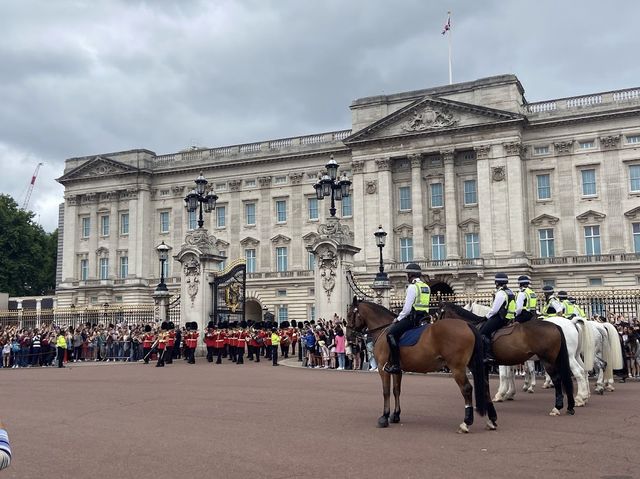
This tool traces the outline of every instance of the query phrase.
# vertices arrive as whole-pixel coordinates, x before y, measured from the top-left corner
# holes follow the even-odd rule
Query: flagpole
[[[447,32],[448,36],[448,56],[449,78],[449,83],[451,86],[452,82],[452,62],[451,58],[452,54],[451,39],[451,28],[450,26]],[[450,24],[450,20],[451,12],[448,12],[449,17],[448,18],[449,26]]]

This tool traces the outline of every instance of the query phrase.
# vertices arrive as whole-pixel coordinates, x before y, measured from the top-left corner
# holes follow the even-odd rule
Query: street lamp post
[[[389,279],[387,274],[384,270],[383,255],[383,249],[386,243],[386,238],[387,234],[382,227],[380,224],[378,230],[374,234],[376,244],[379,249],[379,272],[377,273],[372,286],[374,290],[378,290],[380,295],[384,289],[390,289],[390,284]]]
[[[209,213],[215,209],[216,203],[218,196],[211,190],[207,190],[206,186],[208,183],[200,171],[200,175],[195,180],[196,186],[185,198],[186,205],[189,212],[195,212],[199,205],[199,212],[198,227],[202,229],[204,224],[203,217],[203,205],[204,207],[204,212]]]
[[[350,196],[350,186],[352,183],[347,177],[345,173],[338,180],[338,170],[339,166],[332,154],[329,161],[325,166],[326,171],[319,176],[318,180],[313,186],[316,192],[316,198],[320,200],[330,196],[331,199],[330,212],[331,217],[335,217],[336,210],[335,201],[340,201],[344,198]]]
[[[161,267],[160,282],[156,287],[156,291],[169,291],[165,283],[165,278],[164,273],[165,267],[165,263],[168,259],[168,252],[170,248],[162,241],[156,248],[160,262]]]

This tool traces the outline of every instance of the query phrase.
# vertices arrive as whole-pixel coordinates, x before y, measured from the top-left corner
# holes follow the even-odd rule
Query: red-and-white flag
[[[448,18],[443,28],[442,35],[445,35],[451,28],[451,21],[450,12],[448,12]]]

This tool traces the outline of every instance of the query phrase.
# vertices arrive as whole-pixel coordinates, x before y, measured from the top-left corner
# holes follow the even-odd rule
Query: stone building
[[[304,247],[315,239],[318,225],[328,216],[328,205],[316,200],[312,185],[331,154],[352,180],[353,197],[338,206],[338,215],[353,230],[360,253],[355,256],[355,275],[361,284],[370,284],[378,267],[378,251],[373,234],[380,223],[388,233],[384,257],[398,296],[404,283],[403,262],[420,262],[436,291],[462,293],[490,290],[494,273],[502,270],[513,276],[530,273],[537,288],[546,282],[564,289],[637,287],[640,279],[640,88],[528,104],[517,76],[503,75],[470,82],[355,100],[351,105],[353,129],[216,148],[195,148],[163,156],[144,149],[67,159],[64,174],[58,181],[65,186],[61,271],[57,294],[59,305],[113,302],[151,302],[150,293],[160,277],[155,248],[162,240],[176,252],[197,218],[186,211],[183,198],[193,186],[193,179],[202,171],[219,197],[217,209],[205,218],[205,227],[216,236],[218,249],[230,259],[246,257],[248,269],[248,317],[257,317],[265,306],[281,319],[300,319],[314,316],[313,259]],[[177,290],[180,278],[179,263],[170,261],[166,270],[170,289]]]

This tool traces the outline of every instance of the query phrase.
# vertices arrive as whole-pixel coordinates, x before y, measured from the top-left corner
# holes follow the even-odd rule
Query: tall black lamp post
[[[376,244],[379,249],[379,271],[376,275],[373,285],[373,289],[383,290],[385,289],[389,289],[390,285],[387,273],[384,271],[383,254],[383,249],[386,243],[386,238],[387,234],[380,224],[378,230],[374,234]]]
[[[338,170],[339,166],[332,154],[329,161],[325,166],[326,171],[319,176],[318,180],[313,186],[316,192],[316,198],[321,201],[325,197],[331,197],[330,213],[331,217],[335,217],[336,210],[335,201],[340,201],[345,197],[350,197],[350,186],[352,183],[343,172],[343,177],[338,179]]]
[[[168,259],[168,253],[170,248],[162,241],[156,248],[160,262],[161,269],[160,273],[160,283],[156,286],[156,291],[169,291],[165,283],[164,271],[165,269],[165,263]]]
[[[199,212],[198,227],[202,229],[204,224],[203,217],[203,204],[205,213],[209,213],[215,209],[216,203],[218,196],[211,190],[207,191],[206,185],[209,183],[203,176],[201,171],[200,174],[195,180],[196,186],[185,198],[186,205],[189,212],[195,212],[199,205]]]

